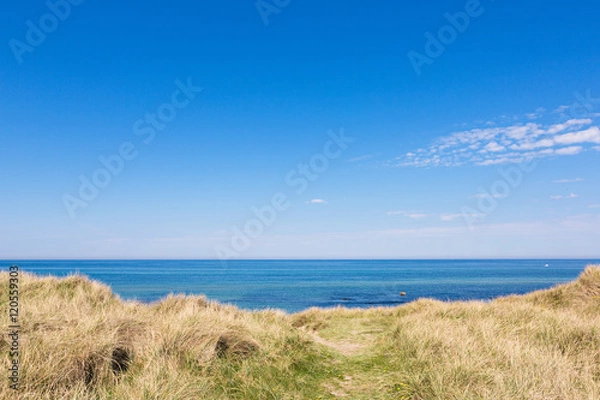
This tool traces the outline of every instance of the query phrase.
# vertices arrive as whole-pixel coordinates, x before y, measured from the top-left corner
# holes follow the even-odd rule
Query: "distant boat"
[[[547,267],[545,268],[549,267],[549,264],[545,264],[544,267]]]

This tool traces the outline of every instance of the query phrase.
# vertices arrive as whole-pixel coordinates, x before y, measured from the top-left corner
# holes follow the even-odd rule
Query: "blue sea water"
[[[80,273],[107,284],[124,299],[135,299],[146,302],[155,301],[171,293],[203,294],[211,299],[249,309],[279,308],[292,313],[314,306],[329,307],[340,305],[351,307],[394,306],[424,297],[448,300],[488,299],[511,294],[521,294],[574,280],[588,264],[600,264],[600,260],[560,260],[246,260],[222,262],[206,260],[9,260],[0,261],[4,269],[16,263],[21,270],[42,275],[64,276],[75,273]],[[399,292],[407,292],[405,297],[400,296]]]

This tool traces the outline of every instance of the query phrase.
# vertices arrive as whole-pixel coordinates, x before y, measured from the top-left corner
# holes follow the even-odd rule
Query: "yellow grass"
[[[150,305],[119,300],[108,287],[80,276],[61,279],[20,274],[20,326],[20,387],[17,393],[10,389],[6,371],[0,387],[0,399],[331,399],[335,398],[358,399],[600,399],[600,266],[589,266],[575,282],[522,296],[510,296],[490,302],[443,302],[425,299],[394,308],[352,309],[311,309],[292,316],[276,310],[251,312],[216,303],[199,296],[172,296]],[[0,309],[8,327],[8,273],[0,274]],[[4,334],[0,342],[3,365],[9,366],[9,338]]]

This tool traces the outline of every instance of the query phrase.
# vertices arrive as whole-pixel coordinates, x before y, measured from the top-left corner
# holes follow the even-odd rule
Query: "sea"
[[[2,269],[18,264],[20,270],[41,275],[67,276],[74,274],[81,274],[109,285],[122,299],[155,302],[171,293],[206,295],[209,299],[251,310],[273,308],[293,313],[312,307],[360,307],[395,306],[423,298],[432,298],[445,301],[466,300],[488,300],[512,294],[522,294],[575,280],[588,264],[600,264],[600,259],[526,260],[240,260],[223,262],[218,260],[1,260]]]

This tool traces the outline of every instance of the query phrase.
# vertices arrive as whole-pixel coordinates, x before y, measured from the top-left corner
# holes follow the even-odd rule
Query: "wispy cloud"
[[[569,195],[559,195],[551,196],[549,197],[553,200],[570,199],[579,197],[580,196],[574,193],[570,193]]]
[[[463,217],[463,214],[443,214],[439,216],[441,221],[449,222]]]
[[[322,199],[318,199],[312,199],[306,202],[306,204],[329,204],[328,202]]]
[[[399,215],[408,218],[417,220],[432,217],[439,218],[440,221],[449,222],[457,220],[463,218],[480,218],[484,217],[484,214],[458,213],[431,214],[414,212],[410,211],[391,211],[386,214],[390,216]]]
[[[388,216],[399,215],[410,218],[411,219],[420,219],[425,218],[429,216],[429,214],[415,212],[403,211],[390,211],[386,213]]]
[[[586,180],[582,178],[574,178],[572,179],[562,179],[552,181],[555,183],[568,183],[581,182]]]
[[[551,111],[556,114],[561,114],[565,112],[571,108],[570,106],[566,105],[562,105]]]
[[[592,204],[587,207],[591,209],[600,208],[600,204]]]
[[[481,199],[485,199],[492,198],[499,199],[504,198],[508,196],[508,194],[502,194],[496,193],[492,194],[483,192],[472,196],[472,198]]]
[[[593,125],[594,119],[570,119],[558,124],[545,125],[537,122],[519,123],[501,127],[487,127],[455,132],[436,140],[431,146],[411,151],[389,162],[388,165],[402,167],[408,166],[415,167],[422,167],[476,165],[482,166],[524,161],[553,156],[573,156],[590,149],[600,149],[600,146],[590,146],[594,144],[600,145],[600,127]],[[536,115],[542,113],[536,110]]]
[[[542,118],[546,112],[546,109],[542,107],[540,107],[533,113],[524,114],[527,118],[532,120]]]
[[[454,238],[460,237],[472,240],[478,237],[486,236],[493,237],[514,237],[537,238],[541,235],[553,233],[564,237],[565,232],[571,232],[578,235],[597,234],[597,228],[600,221],[600,216],[593,214],[585,214],[566,217],[549,221],[535,221],[527,222],[519,221],[499,223],[484,223],[471,230],[465,225],[450,226],[445,224],[415,228],[376,230],[345,232],[325,232],[297,235],[270,235],[265,239],[273,240],[274,246],[283,240],[296,243],[300,242],[309,243],[323,243],[340,241],[346,249],[348,241],[356,241],[357,244],[364,243],[366,239],[397,239],[401,240],[410,239],[437,238],[441,237]]]
[[[582,146],[571,146],[569,147],[563,148],[555,150],[554,154],[557,155],[576,155],[578,154],[584,150]]]
[[[467,219],[477,219],[484,218],[486,214],[476,213],[461,213],[459,214],[455,213],[453,214],[441,214],[440,216],[440,220],[446,222],[450,222],[455,220],[464,218]]]

